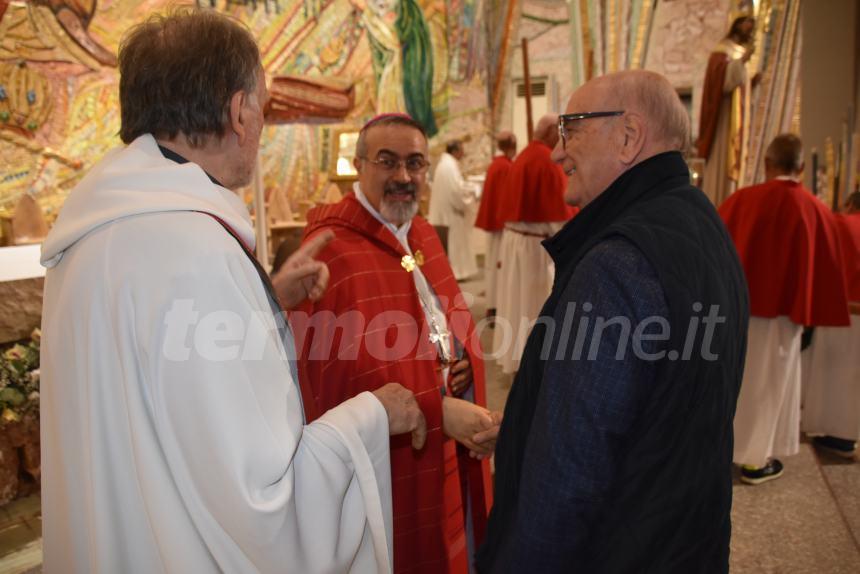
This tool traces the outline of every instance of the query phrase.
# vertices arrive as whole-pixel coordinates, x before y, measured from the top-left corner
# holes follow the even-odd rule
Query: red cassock
[[[843,258],[843,269],[849,301],[860,302],[860,212],[851,214],[839,214],[835,215]]]
[[[488,232],[496,232],[503,230],[504,224],[500,216],[500,198],[504,191],[503,188],[508,174],[513,163],[511,159],[504,155],[495,157],[491,163],[485,177],[479,210],[476,217],[475,226]]]
[[[566,221],[572,217],[578,210],[565,204],[564,196],[567,185],[567,178],[562,168],[551,159],[551,148],[542,142],[536,140],[529,143],[526,147],[516,158],[511,167],[499,206],[498,219],[503,224],[509,222],[530,222],[534,223]]]
[[[322,299],[312,304],[308,302],[290,315],[299,354],[298,363],[305,409],[309,420],[363,391],[372,391],[390,382],[397,382],[413,391],[428,424],[427,443],[421,451],[412,450],[410,435],[391,437],[391,452],[395,572],[425,573],[468,572],[463,500],[470,500],[476,545],[482,543],[491,502],[491,486],[488,462],[470,459],[466,450],[442,434],[442,379],[436,348],[429,340],[429,331],[412,274],[401,264],[407,253],[394,236],[349,193],[339,203],[315,208],[309,212],[305,240],[326,228],[335,231],[335,238],[317,257],[328,265],[331,275],[328,289]],[[423,218],[415,217],[407,239],[425,278],[434,290],[447,317],[449,331],[463,344],[473,366],[475,402],[485,407],[484,365],[475,327],[436,232]]]
[[[719,212],[733,239],[744,268],[750,292],[750,312],[752,316],[768,318],[787,315],[795,324],[807,326],[847,326],[849,322],[847,302],[841,267],[841,254],[833,214],[800,183],[786,180],[772,180],[763,184],[738,190],[720,206]]]

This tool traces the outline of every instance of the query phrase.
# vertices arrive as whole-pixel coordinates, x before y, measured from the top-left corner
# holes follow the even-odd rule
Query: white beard
[[[383,196],[380,205],[380,214],[389,222],[399,227],[412,219],[418,213],[418,202],[415,200],[408,202],[390,202]]]

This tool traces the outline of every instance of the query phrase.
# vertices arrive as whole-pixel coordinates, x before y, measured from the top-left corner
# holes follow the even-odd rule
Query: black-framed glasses
[[[620,116],[624,114],[625,110],[621,110],[617,111],[582,112],[579,113],[561,114],[558,119],[558,128],[559,134],[563,147],[565,147],[567,142],[567,130],[566,125],[570,122],[574,121],[594,118]]]
[[[364,157],[358,158],[373,164],[385,172],[393,172],[399,169],[402,165],[410,175],[420,175],[426,172],[431,164],[422,157],[417,156],[404,159],[391,156],[382,156],[375,160]]]

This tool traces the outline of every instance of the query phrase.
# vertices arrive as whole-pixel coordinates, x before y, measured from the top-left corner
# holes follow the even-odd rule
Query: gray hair
[[[690,123],[688,115],[676,91],[668,80],[658,73],[644,70],[630,70],[605,76],[609,89],[610,98],[614,99],[618,106],[623,109],[635,109],[643,115],[653,133],[655,140],[666,145],[671,150],[686,152],[690,144]]]
[[[801,139],[796,135],[789,133],[785,133],[776,136],[769,145],[766,151],[765,158],[776,169],[786,174],[790,174],[799,173],[803,167],[803,148]]]

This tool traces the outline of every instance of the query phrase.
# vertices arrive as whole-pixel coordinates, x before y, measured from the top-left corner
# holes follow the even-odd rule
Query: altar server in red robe
[[[499,251],[504,223],[500,216],[499,202],[502,195],[517,147],[516,135],[509,131],[502,131],[497,134],[496,139],[497,148],[501,153],[494,157],[486,173],[479,210],[475,222],[475,226],[486,231],[488,235],[488,241],[485,265],[486,302],[488,316],[495,315],[497,304],[497,279],[499,264]]]
[[[854,458],[860,434],[860,330],[860,192],[854,192],[846,203],[844,212],[835,216],[842,254],[842,268],[848,294],[851,323],[850,328],[823,327],[815,330],[810,351],[810,376],[804,392],[803,429],[810,435],[815,435],[813,442],[817,447],[845,458]]]
[[[427,441],[422,451],[412,449],[409,440],[391,440],[394,571],[416,573],[468,573],[472,552],[482,540],[491,499],[488,462],[477,458],[490,452],[498,429],[500,415],[485,410],[484,368],[481,351],[471,316],[434,228],[417,214],[417,192],[422,188],[429,165],[427,138],[422,126],[404,114],[387,114],[370,121],[360,132],[354,163],[359,175],[354,191],[338,202],[309,211],[306,242],[329,229],[336,237],[318,256],[331,270],[330,287],[322,298],[291,315],[299,357],[299,373],[305,385],[305,406],[310,418],[358,394],[396,380],[413,391],[427,421]]]
[[[568,179],[560,166],[551,160],[550,155],[558,140],[558,115],[546,115],[539,120],[532,140],[516,158],[509,173],[504,193],[500,199],[498,218],[504,225],[499,253],[500,269],[497,278],[497,317],[494,335],[494,353],[504,373],[510,374],[518,369],[526,337],[551,289],[554,274],[550,258],[540,242],[555,234],[576,211],[563,202]]]
[[[749,286],[751,316],[746,364],[734,422],[735,438],[734,461],[742,466],[741,481],[757,484],[782,476],[782,463],[775,457],[796,454],[799,449],[801,395],[800,347],[803,326],[845,326],[849,324],[847,301],[841,268],[841,257],[833,214],[798,181],[803,168],[802,142],[796,135],[784,134],[776,137],[768,147],[765,159],[766,183],[738,190],[723,203],[719,211],[734,241],[742,261]]]

